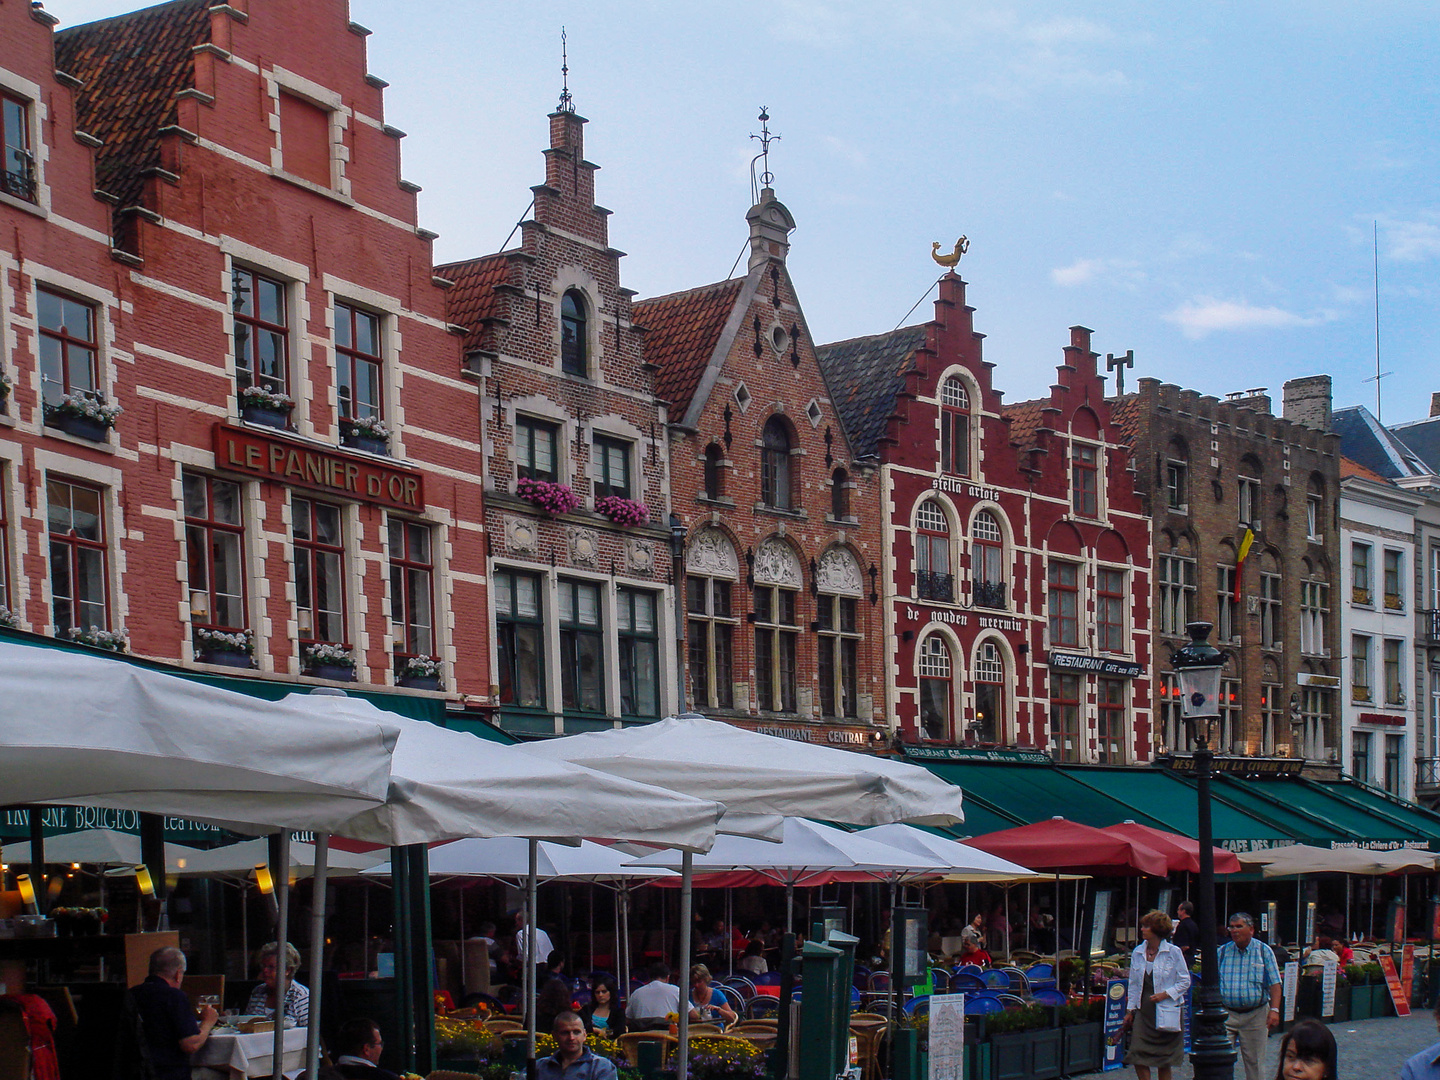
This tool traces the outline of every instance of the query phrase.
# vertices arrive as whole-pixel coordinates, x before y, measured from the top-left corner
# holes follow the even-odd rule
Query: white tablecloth
[[[273,1071],[273,1031],[267,1031],[250,1034],[212,1034],[192,1058],[192,1066],[206,1070],[211,1077],[218,1073],[234,1080],[246,1077],[269,1077]],[[303,1069],[307,1032],[305,1028],[292,1028],[284,1032],[283,1070],[291,1075]]]

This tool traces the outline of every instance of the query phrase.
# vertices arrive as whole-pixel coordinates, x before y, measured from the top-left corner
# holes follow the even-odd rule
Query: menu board
[[[929,1080],[963,1080],[964,1044],[964,994],[931,995],[929,1010]]]
[[[1410,1010],[1407,997],[1394,963],[1393,956],[1386,954],[1378,958],[1385,976],[1387,985],[1397,1016],[1403,1017],[1410,1015]]]
[[[1323,961],[1322,976],[1322,993],[1321,1018],[1330,1018],[1334,1016],[1338,963],[1335,958],[1328,958]]]
[[[1287,1023],[1294,1020],[1295,1016],[1298,984],[1299,965],[1297,961],[1292,960],[1285,965],[1282,978],[1284,1001],[1284,1019]]]

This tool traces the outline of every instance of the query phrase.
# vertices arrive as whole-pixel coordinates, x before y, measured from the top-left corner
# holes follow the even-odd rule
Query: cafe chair
[[[747,1032],[775,1032],[778,1028],[778,1018],[753,1018],[738,1020],[730,1029],[732,1033],[740,1034]]]
[[[631,1067],[639,1067],[639,1048],[642,1043],[655,1042],[660,1043],[662,1060],[667,1059],[670,1047],[678,1045],[678,1039],[666,1031],[627,1032],[619,1036],[617,1041]]]
[[[213,995],[218,1003],[217,1011],[223,1010],[225,979],[225,975],[187,975],[182,976],[181,989],[189,999],[192,1006],[198,1008],[200,996]]]
[[[758,1019],[773,1018],[777,1016],[779,1009],[779,1002],[778,998],[757,995],[746,1004],[745,1011],[748,1019]]]
[[[1031,1000],[1033,1004],[1063,1006],[1068,1003],[1065,995],[1056,989],[1044,989],[1033,992]]]
[[[688,1031],[691,1036],[702,1034],[709,1035],[716,1035],[721,1034],[724,1030],[723,1026],[717,1023],[711,1022],[698,1022],[689,1024]]]
[[[996,997],[985,995],[966,995],[964,1011],[966,1016],[984,1015],[1002,1012],[1006,1006]]]

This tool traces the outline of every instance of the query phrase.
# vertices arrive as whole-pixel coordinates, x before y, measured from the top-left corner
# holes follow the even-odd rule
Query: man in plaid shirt
[[[1226,1028],[1237,1043],[1247,1080],[1261,1080],[1268,1034],[1280,1024],[1281,976],[1274,955],[1268,944],[1254,940],[1254,921],[1248,913],[1238,912],[1230,916],[1227,926],[1232,939],[1218,949],[1219,985],[1221,1000],[1228,1013]]]

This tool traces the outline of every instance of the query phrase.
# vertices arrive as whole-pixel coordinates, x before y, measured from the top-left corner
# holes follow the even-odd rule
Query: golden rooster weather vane
[[[957,241],[951,254],[944,255],[940,254],[940,242],[932,242],[932,258],[939,265],[953,269],[968,251],[970,245],[967,237],[963,235]]]

